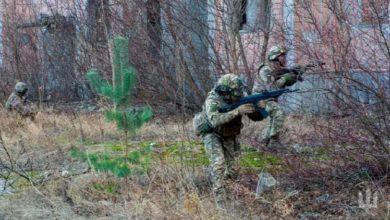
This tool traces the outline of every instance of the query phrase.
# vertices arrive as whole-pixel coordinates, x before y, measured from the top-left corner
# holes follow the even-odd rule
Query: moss
[[[112,151],[118,152],[120,152],[118,151],[123,152],[125,148],[123,147],[125,146],[118,145],[114,145],[110,147]]]
[[[325,148],[318,148],[315,152],[315,154],[314,159],[317,160],[324,161],[328,161],[332,160],[331,156],[329,154],[329,150]]]
[[[25,173],[31,178],[34,178],[39,177],[44,174],[41,173],[43,172],[33,171],[29,171]]]
[[[12,186],[15,189],[23,189],[32,185],[31,184],[29,181],[24,178],[18,178],[18,180],[17,178]]]
[[[107,142],[99,143],[85,144],[87,143],[82,144],[83,146],[88,148],[92,150],[93,149],[97,151],[104,150],[110,150],[114,152],[123,152],[125,149],[123,142],[113,141],[109,141]],[[138,149],[146,149],[152,147],[160,147],[161,145],[155,142],[151,141],[145,141],[143,142],[138,142],[140,143],[135,142],[133,143],[129,143],[129,150],[137,148]]]
[[[137,145],[138,150],[152,152],[152,161],[161,160],[167,163],[182,163],[193,166],[208,166],[210,162],[202,142],[198,141],[180,141],[164,142],[142,141],[132,145]],[[242,149],[242,154],[240,158],[240,164],[243,168],[259,170],[259,169],[268,168],[275,166],[280,166],[282,163],[282,159],[274,155],[257,152],[256,150],[248,146],[244,146]],[[111,150],[110,154],[114,154],[122,152],[124,149],[123,145],[117,143],[105,143],[97,145]]]
[[[278,157],[270,154],[267,154],[259,152],[254,152],[248,151],[250,152],[243,152],[241,157],[240,160],[240,165],[241,167],[252,168],[256,168],[260,169],[267,168],[271,166],[280,165],[282,164],[282,160]]]
[[[63,145],[69,143],[69,139],[68,136],[64,135],[59,135],[55,140],[58,144]]]
[[[189,153],[188,154],[186,158],[186,162],[190,164],[192,164],[198,166],[208,166],[210,163],[208,156],[207,156],[204,148],[202,147],[200,148],[196,150],[198,151],[193,151]]]
[[[210,163],[204,147],[202,143],[198,141],[184,141],[180,142],[175,142],[167,143],[162,154],[161,159],[167,161],[180,162],[182,159],[184,163],[191,165],[200,166],[208,166]],[[276,165],[282,165],[282,160],[278,157],[273,155],[260,153],[247,146],[243,147],[242,154],[240,160],[240,166],[247,168],[253,168],[260,169]]]
[[[71,149],[70,155],[74,158],[76,158],[82,161],[87,161],[93,165],[94,169],[101,172],[110,172],[114,174],[118,177],[124,177],[135,174],[141,174],[147,171],[151,164],[152,159],[151,150],[135,148],[131,148],[125,156],[123,152],[124,147],[120,145],[116,145],[106,148],[107,144],[103,144],[99,147],[93,148],[93,151],[88,153],[75,147]]]
[[[114,195],[119,194],[119,191],[120,187],[118,183],[112,182],[100,182],[96,183],[92,183],[92,189],[93,191],[97,191],[101,193],[104,193],[110,195]]]
[[[15,174],[11,176],[11,178],[14,182],[12,186],[15,189],[23,189],[27,187],[30,187],[31,185],[30,181]],[[38,179],[44,175],[44,173],[43,172],[33,171],[29,171],[24,174],[34,181],[34,179]]]
[[[202,165],[206,165],[208,164],[208,160],[205,154],[203,147],[196,142],[186,141],[177,141],[179,142],[174,142],[166,143],[162,153],[160,157],[161,159],[172,162],[183,162],[190,165],[195,165],[197,166]]]
[[[314,156],[313,159],[319,161],[331,161],[331,157],[329,155],[325,154],[318,154]]]
[[[162,147],[161,143],[159,143],[152,141],[143,141],[139,143],[139,145],[141,148],[156,147]]]

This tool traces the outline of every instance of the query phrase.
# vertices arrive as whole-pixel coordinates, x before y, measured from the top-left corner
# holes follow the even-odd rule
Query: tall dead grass
[[[71,146],[87,146],[104,142],[120,142],[122,137],[114,125],[105,121],[102,113],[61,113],[46,110],[38,113],[35,121],[22,120],[4,111],[0,111],[1,121],[0,130],[7,146],[12,152],[17,161],[37,161],[32,168],[39,168],[41,163],[45,164],[44,168],[53,170],[50,181],[45,184],[36,186],[41,193],[29,188],[11,201],[19,206],[4,202],[15,211],[8,216],[16,216],[17,210],[23,212],[23,205],[31,211],[35,207],[39,210],[47,203],[53,207],[49,216],[59,218],[72,216],[99,217],[108,216],[122,218],[180,218],[229,219],[252,218],[295,218],[310,210],[319,213],[324,217],[347,216],[353,212],[341,204],[356,206],[357,198],[351,196],[362,190],[361,185],[368,186],[381,192],[380,207],[386,202],[389,187],[383,179],[354,178],[364,163],[352,159],[348,155],[357,155],[358,151],[352,151],[360,148],[348,148],[348,144],[333,140],[334,131],[325,128],[336,125],[340,120],[331,121],[327,119],[292,116],[288,116],[282,137],[285,144],[290,147],[295,144],[314,149],[321,149],[321,153],[308,151],[301,155],[287,155],[283,157],[283,168],[273,173],[281,183],[275,190],[264,195],[263,201],[256,200],[254,195],[257,175],[243,174],[238,182],[231,182],[229,186],[231,198],[228,211],[218,211],[215,206],[208,169],[202,165],[196,167],[183,163],[168,163],[164,159],[154,161],[148,174],[132,176],[129,180],[115,178],[111,175],[93,172],[72,177],[62,177],[61,172],[65,159],[70,163],[76,162],[68,155]],[[176,141],[188,141],[196,139],[191,130],[191,119],[185,121],[175,118],[161,118],[157,117],[140,129],[138,136],[132,138],[134,143],[147,140],[160,143]],[[257,148],[260,135],[266,121],[255,123],[245,120],[241,138],[242,145]],[[119,185],[118,192],[112,194],[94,189],[94,183],[103,184],[108,182]],[[315,199],[327,193],[332,196],[331,203],[319,204]],[[348,134],[361,134],[357,130]],[[299,194],[292,194],[296,189]]]

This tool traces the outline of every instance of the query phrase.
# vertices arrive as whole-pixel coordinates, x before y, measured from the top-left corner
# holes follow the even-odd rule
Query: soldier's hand
[[[254,109],[253,105],[248,103],[249,104],[245,104],[238,107],[239,114],[242,115],[249,114],[255,112],[255,107]]]
[[[257,105],[259,108],[263,108],[263,110],[266,106],[266,102],[263,100],[262,100],[258,102]]]

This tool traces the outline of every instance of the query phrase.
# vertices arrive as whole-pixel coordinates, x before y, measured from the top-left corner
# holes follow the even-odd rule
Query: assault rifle
[[[275,76],[276,80],[283,76],[283,75],[288,73],[292,73],[296,75],[298,81],[302,81],[303,80],[302,75],[309,69],[317,67],[320,67],[326,64],[327,63],[319,61],[317,62],[312,63],[305,65],[298,65],[291,68],[283,68],[279,70],[275,71]]]
[[[38,18],[34,21],[20,24],[17,25],[17,28],[27,28],[42,27],[46,28],[49,32],[49,33],[53,33],[57,27],[65,22],[66,22],[66,18],[63,16],[59,14],[50,15],[44,14],[40,14]]]
[[[262,100],[266,100],[272,98],[277,98],[282,95],[286,93],[290,93],[298,91],[298,89],[293,90],[287,89],[279,89],[281,90],[276,90],[268,92],[268,91],[263,92],[258,94],[250,95],[242,98],[236,102],[232,104],[221,107],[218,111],[221,113],[225,113],[235,109],[242,105],[250,103],[253,104],[258,111],[262,114],[263,118],[267,117],[268,113],[263,108],[259,108],[257,105],[258,102]]]

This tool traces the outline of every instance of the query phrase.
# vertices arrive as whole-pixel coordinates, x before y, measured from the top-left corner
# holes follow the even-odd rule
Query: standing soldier
[[[238,163],[237,158],[240,153],[240,146],[237,138],[243,125],[241,121],[242,117],[247,114],[252,120],[261,120],[262,116],[252,104],[246,104],[226,113],[220,113],[218,109],[225,105],[234,103],[244,96],[244,86],[242,80],[237,76],[233,74],[226,74],[221,77],[212,91],[208,95],[202,110],[205,115],[205,120],[209,125],[206,131],[201,132],[202,137],[207,154],[211,162],[213,188],[215,196],[217,207],[224,209],[225,205],[225,198],[226,194],[225,189],[227,179],[234,179],[238,177]]]
[[[252,93],[260,93],[266,91],[270,91],[283,88],[289,86],[293,84],[298,80],[298,76],[296,74],[280,71],[285,68],[286,64],[286,51],[283,47],[277,46],[273,46],[270,50],[268,56],[268,61],[260,66],[258,74],[255,77]],[[280,106],[277,99],[270,99],[266,101],[265,108],[268,113],[270,117],[269,122],[266,128],[263,133],[262,138],[262,142],[266,147],[274,150],[279,149],[283,149],[284,147],[280,142],[279,135],[284,123],[285,115]]]
[[[29,117],[32,119],[34,119],[35,114],[30,107],[27,102],[26,95],[28,89],[26,84],[22,82],[18,82],[15,86],[15,91],[11,94],[6,103],[6,109],[10,111],[14,111],[21,115],[23,117]]]

